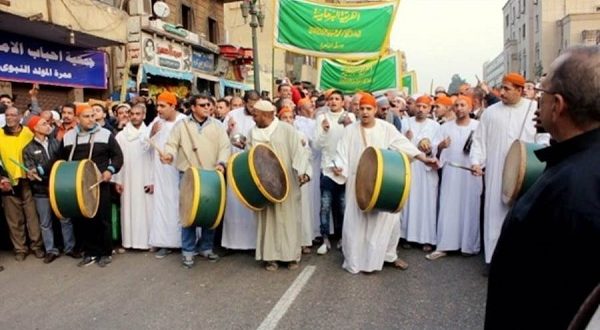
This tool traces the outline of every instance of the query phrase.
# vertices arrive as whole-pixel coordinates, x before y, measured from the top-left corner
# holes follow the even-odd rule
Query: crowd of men
[[[266,270],[273,271],[284,265],[290,269],[297,269],[304,253],[328,254],[334,240],[344,257],[343,268],[351,273],[380,271],[385,263],[402,270],[409,265],[398,256],[398,246],[422,249],[430,261],[449,255],[473,256],[480,253],[482,242],[486,265],[492,263],[488,304],[488,328],[514,321],[497,311],[519,312],[527,320],[533,319],[526,306],[558,289],[571,299],[561,324],[569,320],[600,278],[598,267],[600,203],[598,199],[599,111],[600,53],[594,48],[573,49],[557,60],[547,78],[538,86],[517,73],[509,73],[494,91],[484,83],[461,86],[457,93],[450,95],[441,87],[432,95],[403,95],[394,90],[376,96],[365,91],[346,96],[339,90],[315,91],[300,84],[281,83],[276,100],[262,99],[257,91],[245,91],[243,98],[236,96],[217,99],[208,95],[195,95],[183,100],[167,90],[151,99],[144,85],[132,103],[120,103],[109,109],[103,104],[65,104],[57,112],[39,109],[36,89],[31,89],[32,107],[27,111],[13,107],[11,95],[0,96],[4,109],[0,142],[2,203],[17,261],[23,261],[30,252],[48,264],[61,255],[54,239],[53,217],[48,197],[48,177],[55,161],[92,159],[102,174],[99,212],[91,219],[60,219],[64,254],[78,259],[78,266],[110,264],[115,245],[112,238],[111,203],[120,202],[121,245],[125,249],[153,250],[158,259],[180,249],[184,268],[193,267],[196,256],[218,261],[215,244],[229,250],[255,250],[256,259],[263,262]],[[260,143],[270,145],[281,160],[290,182],[289,196],[284,202],[256,211],[246,208],[228,185],[226,209],[219,236],[211,229],[180,226],[179,198],[182,173],[190,166],[227,173],[228,158]],[[357,168],[361,154],[368,146],[402,152],[411,159],[411,189],[405,208],[399,213],[359,210],[355,191]],[[550,166],[536,185],[511,210],[502,200],[502,172],[506,156],[513,140],[549,145],[537,155]],[[541,268],[555,273],[558,268],[563,279],[555,283],[545,279],[534,285],[534,274],[543,278]],[[570,75],[587,77],[582,91]],[[548,311],[562,304],[548,298]],[[509,293],[527,297],[514,302]],[[563,218],[553,212],[558,206]]]

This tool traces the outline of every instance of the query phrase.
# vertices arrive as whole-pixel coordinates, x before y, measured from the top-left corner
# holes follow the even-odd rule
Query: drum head
[[[518,197],[522,187],[526,168],[526,149],[524,144],[520,140],[515,140],[512,144],[506,156],[503,170],[502,187],[502,199],[505,204],[511,205],[516,199]]]
[[[196,186],[194,173],[192,172],[196,169],[189,167],[184,173],[182,179],[181,177],[179,204],[180,215],[183,228],[184,227],[190,227],[194,221],[193,214],[196,210],[193,210],[193,206],[195,193],[194,191]]]
[[[265,145],[257,145],[254,148],[250,166],[254,168],[254,171],[258,180],[257,184],[267,199],[276,203],[282,202],[287,196],[288,190],[288,181],[286,173],[281,161],[271,148]]]
[[[362,154],[359,160],[356,177],[357,176],[355,191],[358,205],[361,210],[367,209],[372,200],[375,189],[377,179],[378,163],[379,161],[376,149],[369,147]]]
[[[95,164],[89,160],[82,160],[77,170],[77,178],[82,180],[77,180],[77,184],[79,185],[77,194],[78,196],[78,201],[81,212],[84,217],[92,218],[96,215],[99,205],[100,186],[98,185],[91,189],[89,188],[97,183],[101,178],[98,170]]]

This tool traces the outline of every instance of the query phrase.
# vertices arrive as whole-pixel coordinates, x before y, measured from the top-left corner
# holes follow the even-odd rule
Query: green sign
[[[275,19],[274,40],[275,46],[297,53],[326,58],[362,59],[376,57],[389,46],[389,35],[397,7],[398,2],[390,2],[373,4],[339,5],[332,5],[301,0],[277,0],[275,8]]]
[[[414,71],[410,71],[403,74],[401,80],[401,84],[402,88],[407,94],[408,95],[412,95],[417,92],[416,84],[417,84],[416,72]]]
[[[354,93],[360,91],[373,92],[394,89],[398,89],[400,85],[399,80],[399,68],[397,56],[395,54],[372,60],[364,60],[356,63],[335,61],[327,59],[323,59],[319,61],[318,71],[319,75],[317,88],[321,90],[326,90],[332,88],[338,89],[347,94]]]

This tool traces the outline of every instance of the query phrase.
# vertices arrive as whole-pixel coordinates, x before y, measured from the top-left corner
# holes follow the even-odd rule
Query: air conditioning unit
[[[129,15],[134,16],[151,15],[152,13],[152,4],[151,0],[129,0],[128,9],[128,11]]]

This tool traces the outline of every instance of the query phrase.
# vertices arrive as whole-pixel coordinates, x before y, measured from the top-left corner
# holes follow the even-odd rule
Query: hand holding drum
[[[431,152],[431,141],[427,138],[423,138],[425,139],[420,140],[417,146],[419,150],[423,152],[427,155],[429,155]]]

